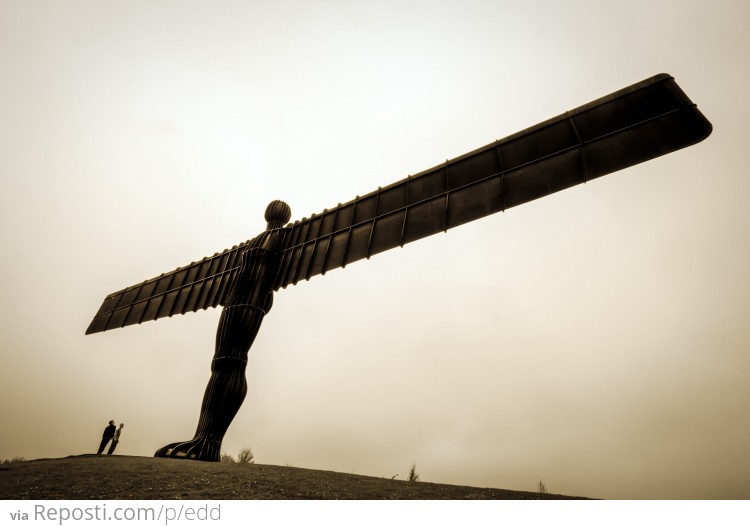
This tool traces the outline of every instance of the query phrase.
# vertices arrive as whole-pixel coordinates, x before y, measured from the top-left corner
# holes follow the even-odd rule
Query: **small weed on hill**
[[[241,450],[238,455],[237,462],[240,463],[254,463],[254,455],[249,447]]]
[[[411,466],[407,481],[412,482],[419,482],[420,478],[418,474],[416,472],[416,467],[415,463]]]
[[[0,462],[0,464],[11,464],[21,462],[26,462],[26,458],[18,456],[16,457],[11,458],[13,459],[5,459]]]

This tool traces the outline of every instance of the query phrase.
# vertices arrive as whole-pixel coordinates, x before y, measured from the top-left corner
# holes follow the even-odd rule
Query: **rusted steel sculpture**
[[[292,214],[287,203],[272,201],[266,211],[267,230],[257,237],[199,261],[108,295],[85,333],[89,334],[210,307],[223,306],[217,334],[211,377],[205,393],[196,434],[192,440],[170,444],[157,451],[156,456],[218,461],[222,439],[245,397],[247,353],[272,302],[273,292],[364,258],[541,197],[694,144],[709,136],[713,127],[668,74],[660,74],[486,146],[321,213],[287,225]]]

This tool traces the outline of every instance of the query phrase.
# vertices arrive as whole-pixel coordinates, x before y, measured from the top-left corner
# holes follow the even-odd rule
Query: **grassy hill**
[[[572,498],[558,495],[396,480],[326,471],[256,464],[210,463],[147,457],[83,455],[58,459],[46,459],[0,464],[0,499],[306,499],[347,499],[370,500],[393,499],[448,499],[452,500],[475,499],[557,499]]]

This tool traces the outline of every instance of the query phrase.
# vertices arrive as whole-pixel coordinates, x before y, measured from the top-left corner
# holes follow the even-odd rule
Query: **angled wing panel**
[[[343,204],[312,219],[304,219],[294,225],[292,238],[282,257],[284,271],[279,276],[275,289],[283,287],[384,251],[530,201],[699,142],[711,134],[711,125],[669,75],[663,74],[648,79],[440,165]],[[312,221],[319,221],[319,227],[312,227]]]
[[[175,315],[221,305],[226,298],[239,261],[238,255],[249,241],[224,251],[138,284],[108,295],[88,328],[86,334],[104,331]]]
[[[274,290],[287,286],[384,251],[530,201],[696,143],[711,135],[711,125],[669,75],[658,75],[435,167],[296,223],[288,229]],[[221,253],[106,296],[86,334],[220,305],[226,300],[238,268],[243,243]]]

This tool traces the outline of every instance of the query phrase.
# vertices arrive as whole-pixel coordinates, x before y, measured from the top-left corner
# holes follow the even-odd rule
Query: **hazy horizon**
[[[293,221],[352,199],[656,74],[669,72],[715,127],[706,142],[354,264],[278,292],[249,356],[247,397],[223,443],[226,454],[251,446],[257,462],[404,479],[414,462],[423,481],[533,491],[541,478],[552,493],[602,498],[750,499],[750,327],[750,221],[746,145],[749,5],[739,1],[587,2],[381,2],[365,5],[342,2],[38,2],[0,1],[0,88],[3,246],[0,373],[0,459],[57,457],[94,452],[108,420],[125,423],[117,454],[149,456],[164,444],[193,437],[213,350],[218,308],[84,337],[84,332],[105,295],[252,238],[264,228],[263,211],[273,198],[290,203]]]

